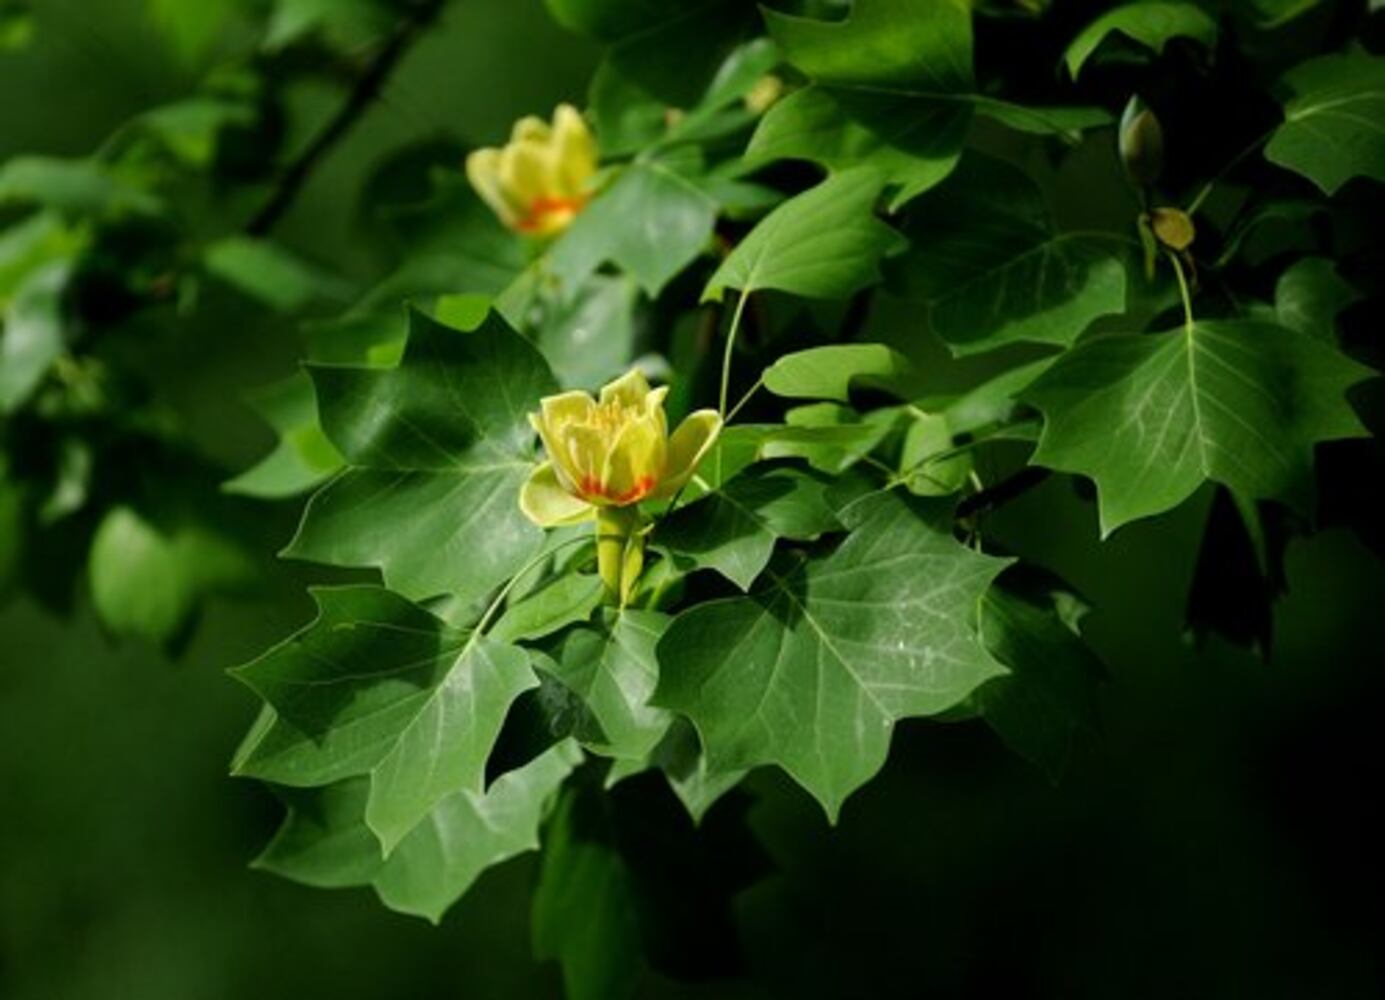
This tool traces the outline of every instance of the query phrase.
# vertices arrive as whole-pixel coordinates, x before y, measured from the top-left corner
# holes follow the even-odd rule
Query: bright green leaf
[[[341,468],[343,460],[321,429],[318,419],[315,393],[311,379],[304,373],[300,372],[254,393],[251,404],[279,435],[279,441],[271,452],[249,469],[225,483],[223,487],[227,492],[268,499],[275,499],[293,496],[320,485]]]
[[[597,576],[569,573],[558,577],[541,589],[507,608],[491,630],[491,636],[502,641],[513,642],[537,639],[557,631],[573,623],[587,620],[600,604],[603,594],[603,585]]]
[[[1216,47],[1217,25],[1215,20],[1195,4],[1187,2],[1153,2],[1142,0],[1117,7],[1099,17],[1079,33],[1067,49],[1064,59],[1069,72],[1075,79],[1089,58],[1110,34],[1118,33],[1156,52],[1162,52],[1165,46],[1175,38],[1189,38],[1210,49]]]
[[[627,168],[607,190],[589,204],[550,250],[547,259],[549,269],[568,287],[576,286],[608,259],[636,279],[651,297],[656,296],[666,283],[708,247],[717,211],[716,203],[693,183],[658,161],[646,161]]]
[[[703,293],[703,299],[719,301],[729,286],[747,294],[767,287],[810,298],[840,299],[879,280],[879,258],[902,244],[899,234],[874,216],[874,206],[881,189],[882,177],[870,169],[839,173],[779,206],[755,227],[718,268]]]
[[[907,358],[885,345],[879,344],[844,344],[814,348],[781,356],[763,374],[764,388],[777,395],[790,398],[835,400],[845,403],[850,400],[850,387],[860,378],[870,384],[889,384],[911,372],[912,368]]]
[[[768,569],[766,582],[749,596],[702,603],[679,615],[659,643],[660,685],[654,701],[688,716],[697,728],[713,772],[777,763],[814,795],[834,821],[844,799],[882,767],[896,720],[939,713],[958,703],[986,679],[1003,671],[975,637],[979,599],[1005,562],[970,550],[953,539],[949,511],[887,492],[855,501],[838,514],[852,532],[832,555]]]
[[[10,412],[21,406],[34,392],[65,348],[63,298],[72,269],[64,262],[55,262],[30,273],[19,286],[4,312],[3,327],[0,331],[0,412]]]

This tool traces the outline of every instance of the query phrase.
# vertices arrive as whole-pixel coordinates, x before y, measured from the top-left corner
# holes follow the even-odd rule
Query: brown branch
[[[321,160],[345,137],[378,95],[393,72],[423,31],[440,13],[446,0],[425,0],[407,14],[361,75],[343,105],[284,172],[267,201],[245,227],[246,234],[261,237],[271,231],[289,209]]]

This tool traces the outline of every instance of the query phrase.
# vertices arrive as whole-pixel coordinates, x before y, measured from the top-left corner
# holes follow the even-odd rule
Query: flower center
[[[584,206],[586,199],[580,196],[555,196],[541,195],[530,203],[527,214],[516,223],[516,228],[522,232],[540,232],[546,229],[549,222],[557,215],[570,216],[577,214]]]

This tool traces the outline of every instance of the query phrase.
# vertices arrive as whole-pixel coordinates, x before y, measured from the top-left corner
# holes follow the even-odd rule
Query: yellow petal
[[[650,386],[643,372],[637,368],[633,368],[617,379],[609,383],[600,390],[599,401],[602,405],[614,402],[624,406],[634,407],[640,405],[651,392]]]
[[[517,224],[522,215],[523,207],[512,202],[501,181],[499,169],[501,151],[493,148],[477,149],[468,155],[465,166],[467,177],[473,188],[481,198],[495,213],[504,225],[512,227]]]
[[[606,458],[601,477],[604,497],[612,504],[620,506],[635,503],[652,494],[663,476],[667,459],[667,439],[661,421],[654,416],[644,415],[630,419],[623,425]]]
[[[594,138],[581,114],[570,104],[560,104],[555,111],[552,137],[558,179],[564,194],[575,197],[585,193],[588,183],[597,170],[597,150]]]
[[[537,199],[547,194],[551,184],[551,171],[547,150],[542,144],[530,141],[508,144],[501,153],[498,165],[499,180],[502,188],[511,199],[524,206],[521,214],[527,214],[529,206]]]
[[[587,422],[591,419],[596,404],[588,393],[578,390],[574,390],[542,398],[540,405],[541,420],[557,435],[567,424]]]
[[[530,115],[518,119],[513,125],[510,139],[512,143],[531,141],[542,143],[549,141],[551,136],[551,130],[549,124],[539,117]]]
[[[535,468],[521,489],[519,503],[522,512],[537,525],[547,528],[575,524],[591,519],[595,514],[595,509],[588,503],[574,496],[564,488],[556,474],[553,463],[545,462]]]
[[[669,439],[666,471],[653,496],[660,498],[670,497],[680,489],[691,477],[697,466],[715,442],[722,425],[722,419],[716,411],[708,409],[695,412],[686,417]]]
[[[576,493],[593,504],[604,505],[609,502],[604,472],[612,445],[612,440],[609,431],[597,426],[586,424],[574,424],[565,428],[560,444],[562,451],[561,457],[553,456],[574,479]]]

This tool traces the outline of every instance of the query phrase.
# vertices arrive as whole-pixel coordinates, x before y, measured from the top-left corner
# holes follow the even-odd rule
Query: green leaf
[[[200,0],[192,4],[184,0],[146,0],[150,15],[154,23],[163,33],[177,55],[184,63],[191,64],[201,57],[224,35],[224,25],[235,9],[237,0]]]
[[[637,280],[650,297],[656,297],[665,284],[709,246],[718,205],[693,183],[658,161],[644,161],[625,169],[611,187],[590,203],[554,245],[547,256],[548,269],[568,287],[576,286],[608,259]]]
[[[1217,36],[1217,22],[1194,3],[1182,2],[1149,2],[1145,0],[1118,7],[1099,17],[1080,32],[1067,49],[1063,59],[1070,74],[1076,78],[1089,58],[1111,33],[1118,33],[1158,53],[1174,38],[1189,38],[1209,49],[1215,48]]]
[[[62,261],[69,261],[79,256],[87,243],[87,227],[68,227],[57,213],[35,212],[25,219],[0,231],[0,310],[5,309],[22,284],[33,273],[46,265]]]
[[[592,275],[581,284],[574,298],[546,303],[534,324],[534,339],[563,387],[594,390],[627,370],[634,359],[636,336],[635,310],[639,297],[638,286],[629,277]]]
[[[780,466],[753,466],[725,482],[716,490],[662,518],[657,524],[652,543],[668,552],[681,570],[713,569],[746,591],[770,561],[777,538],[808,541],[840,527],[825,496],[829,480],[796,468]]]
[[[204,263],[208,272],[249,297],[276,311],[289,312],[300,310],[318,298],[344,300],[347,296],[347,285],[270,241],[233,234],[211,244],[204,251]]]
[[[418,915],[437,923],[448,908],[457,901],[487,868],[523,853],[539,849],[539,827],[552,796],[582,759],[582,752],[573,741],[563,741],[520,768],[500,776],[483,794],[465,789],[445,798],[394,850],[373,881],[384,904],[398,911]]]
[[[13,157],[0,166],[0,206],[10,203],[37,204],[69,215],[116,216],[123,214],[156,214],[164,207],[158,198],[94,161],[31,155]]]
[[[844,799],[883,766],[894,724],[899,718],[936,714],[954,706],[988,678],[1003,672],[975,636],[979,599],[1006,561],[976,553],[954,540],[948,510],[890,492],[861,498],[838,512],[852,532],[832,555],[768,569],[766,581],[750,595],[700,604],[678,616],[659,644],[660,684],[654,702],[687,715],[696,726],[713,773],[775,762],[812,793],[834,821]]]
[[[492,628],[490,634],[499,641],[514,642],[537,639],[557,631],[573,623],[587,620],[600,604],[603,594],[603,585],[596,575],[569,573],[558,577],[535,593],[508,607]]]
[[[510,706],[522,692],[539,684],[523,649],[454,628],[410,602],[382,588],[359,586],[313,590],[320,614],[313,623],[260,658],[232,672],[274,708],[276,719],[236,760],[235,772],[293,786],[326,784],[362,774],[371,776],[365,819],[388,855],[445,797],[464,790],[481,793],[486,762]]]
[[[564,994],[569,1000],[619,1000],[632,996],[643,970],[638,913],[631,873],[611,842],[606,820],[592,797],[570,789],[561,799],[544,834],[543,864],[532,902],[532,938],[535,959],[555,960],[561,963]]]
[[[19,286],[4,312],[3,328],[0,332],[0,412],[8,413],[17,409],[28,400],[65,348],[63,300],[72,270],[67,263],[58,261],[30,272]]]
[[[869,454],[896,428],[903,413],[901,408],[894,407],[877,410],[863,416],[851,408],[833,403],[820,403],[796,407],[786,413],[786,425],[765,429],[759,453],[761,458],[802,458],[817,470],[833,475],[839,474]]]
[[[667,3],[660,0],[545,0],[550,13],[566,28],[596,37],[610,46],[606,57],[619,73],[657,98],[673,106],[688,107],[697,100],[727,53],[754,27],[758,19],[755,6],[742,0],[689,0],[685,3]]]
[[[369,793],[369,778],[355,777],[323,787],[309,788],[275,787],[274,791],[287,807],[285,819],[267,846],[252,863],[252,867],[319,888],[344,888],[371,884],[383,863],[379,842],[365,823],[365,811]]]
[[[1282,273],[1275,288],[1275,315],[1280,325],[1336,344],[1336,317],[1343,310],[1361,298],[1361,294],[1337,273],[1336,266],[1331,260],[1319,257],[1302,258]]]
[[[280,49],[314,32],[322,32],[333,48],[350,51],[359,48],[388,31],[393,24],[391,7],[376,0],[276,0],[263,44],[266,49]]]
[[[135,118],[135,124],[149,132],[175,157],[191,167],[206,168],[212,164],[221,132],[231,126],[249,126],[255,122],[255,110],[248,104],[206,97],[194,97],[150,110]]]
[[[783,203],[762,220],[722,263],[703,292],[703,300],[720,301],[727,287],[738,289],[744,294],[770,287],[808,298],[839,299],[879,280],[879,258],[902,245],[900,234],[874,216],[874,205],[883,184],[880,175],[870,169],[838,173],[809,190]]]
[[[1319,6],[1323,0],[1248,0],[1245,6],[1249,9],[1257,26],[1264,30],[1276,28]]]
[[[417,600],[449,593],[463,600],[478,599],[514,574],[538,549],[543,535],[518,509],[518,493],[533,464],[533,432],[526,419],[542,397],[556,392],[556,384],[538,352],[492,312],[475,332],[457,332],[413,310],[404,359],[392,370],[310,365],[324,430],[349,467],[312,497],[287,556],[344,566],[380,567],[388,587]]]
[[[1098,233],[1056,232],[1037,187],[1021,170],[975,153],[948,182],[919,202],[907,229],[913,241],[909,251],[889,264],[890,291],[930,302],[929,326],[956,356],[979,353],[1020,341],[1070,345],[1099,317],[1123,311],[1127,299],[1123,241],[1119,237]]]
[[[255,569],[241,549],[206,526],[191,522],[168,525],[156,524],[130,508],[120,505],[107,511],[94,535],[89,555],[88,573],[93,604],[102,622],[116,633],[141,637],[161,644],[176,640],[201,599],[212,591],[233,587],[254,578]]]
[[[1264,150],[1268,160],[1306,176],[1330,196],[1356,175],[1385,181],[1385,58],[1352,54],[1321,56],[1291,69],[1281,81],[1292,95],[1284,105],[1285,120],[1274,132]]]
[[[929,413],[918,409],[909,425],[903,441],[899,466],[904,483],[911,492],[920,496],[946,496],[957,492],[964,485],[973,469],[971,457],[968,453],[954,453],[954,438],[956,434],[946,413]]]
[[[253,866],[315,887],[332,888],[372,885],[386,906],[437,922],[486,869],[539,846],[539,824],[554,793],[582,758],[579,747],[565,740],[521,767],[500,776],[484,794],[464,790],[445,797],[386,859],[365,820],[370,780],[359,776],[320,788],[277,787],[274,791],[288,806],[286,819]]]
[[[597,753],[623,759],[644,759],[662,737],[671,719],[666,711],[648,704],[660,673],[654,650],[670,619],[660,612],[626,609],[608,612],[600,628],[582,626],[568,631],[555,653],[554,676],[584,700],[599,724],[605,739],[589,747]]]
[[[911,373],[912,367],[907,358],[883,344],[844,344],[814,348],[781,356],[763,374],[765,389],[782,397],[805,399],[826,399],[849,402],[851,385],[859,378],[874,384],[888,385]]]
[[[801,158],[818,162],[835,172],[868,165],[881,173],[886,183],[900,186],[893,202],[894,208],[942,180],[955,166],[971,119],[973,91],[971,13],[967,4],[950,0],[857,0],[845,22],[826,22],[765,11],[766,23],[787,60],[814,82],[769,109],[746,154],[754,159]]]
[[[224,484],[222,489],[232,493],[267,499],[277,499],[298,495],[323,483],[342,467],[343,460],[322,430],[318,420],[316,398],[312,382],[306,373],[300,372],[256,392],[252,399],[253,407],[279,435],[279,441],[271,452],[252,467]]]
[[[981,633],[989,651],[1011,671],[1007,675],[989,680],[978,689],[972,699],[979,713],[1012,749],[1042,769],[1055,783],[1063,776],[1077,742],[1094,734],[1098,726],[1096,688],[1105,670],[1079,635],[1063,621],[1053,595],[1031,586],[1016,585],[1017,576],[1011,571],[986,593],[981,610]]]
[[[1175,508],[1209,478],[1251,498],[1279,498],[1304,510],[1312,504],[1312,446],[1317,442],[1364,433],[1343,392],[1371,372],[1318,340],[1259,320],[1197,322],[1192,328],[1150,335],[1104,337],[1084,343],[1061,358],[1023,394],[1044,413],[1045,423],[1033,463],[1091,477],[1097,484],[1103,537],[1127,522]]]

